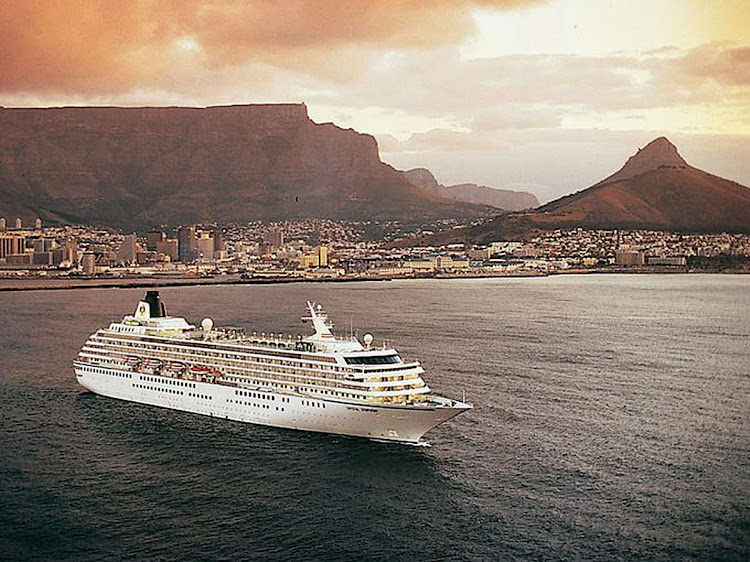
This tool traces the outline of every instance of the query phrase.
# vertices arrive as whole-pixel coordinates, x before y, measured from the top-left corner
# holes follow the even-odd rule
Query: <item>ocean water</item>
[[[15,560],[729,560],[750,560],[750,276],[708,275],[593,275],[524,279],[395,281],[376,283],[262,285],[170,288],[161,291],[169,310],[196,323],[208,315],[218,324],[294,334],[306,332],[299,320],[305,299],[322,301],[341,331],[370,332],[395,344],[404,357],[422,360],[431,388],[474,403],[475,408],[427,434],[431,447],[415,447],[242,424],[98,397],[77,387],[70,362],[90,332],[131,312],[144,291],[130,288],[0,293],[0,559]]]

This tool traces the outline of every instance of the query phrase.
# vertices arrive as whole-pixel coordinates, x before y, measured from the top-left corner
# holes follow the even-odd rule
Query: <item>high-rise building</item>
[[[40,218],[37,218],[35,221],[35,228],[36,230],[40,230],[42,227],[42,222]]]
[[[311,267],[328,267],[328,247],[322,245],[320,246],[316,246],[311,253],[306,253],[299,257],[300,266],[304,268]]]
[[[214,241],[214,251],[220,251],[225,249],[225,242],[224,235],[223,231],[217,229],[212,232],[212,236]]]
[[[214,250],[214,240],[209,233],[203,232],[196,240],[196,259],[203,261],[209,261],[213,260]]]
[[[284,245],[284,233],[283,229],[279,228],[273,228],[265,233],[264,237],[264,241],[273,246],[278,248]]]
[[[166,240],[166,234],[159,230],[152,230],[147,233],[147,238],[146,249],[150,251],[158,251],[157,247],[159,242]]]
[[[163,255],[168,256],[171,261],[178,261],[178,243],[177,239],[167,238],[157,243],[156,252]]]
[[[73,267],[77,267],[78,257],[78,252],[77,241],[74,239],[67,239],[63,247],[64,250],[63,261],[68,261]]]
[[[14,236],[4,235],[0,237],[0,258],[4,258],[11,255],[22,254],[24,253],[25,245],[26,241],[24,236]]]
[[[135,264],[137,261],[137,254],[138,252],[136,234],[130,234],[125,236],[123,243],[117,251],[115,261],[119,264]]]
[[[319,245],[321,246],[316,246],[314,250],[318,257],[318,263],[319,267],[328,267],[328,247],[324,245]]]
[[[6,225],[6,220],[4,217],[0,217],[0,230],[6,230],[7,224]]]
[[[214,249],[214,253],[213,255],[214,259],[226,259],[226,244],[224,232],[218,229],[213,231]]]
[[[17,218],[15,222],[15,228],[18,229],[22,229],[23,227],[22,220],[21,218]]]
[[[178,257],[180,262],[185,263],[190,263],[196,260],[196,249],[195,228],[191,226],[182,226],[178,231]]]

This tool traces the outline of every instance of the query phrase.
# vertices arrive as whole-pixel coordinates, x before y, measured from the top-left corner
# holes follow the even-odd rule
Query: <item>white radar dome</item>
[[[368,333],[364,335],[363,338],[365,345],[369,347],[372,343],[374,339],[373,335]]]
[[[212,319],[208,318],[204,318],[201,323],[201,326],[204,332],[208,332],[212,329],[214,324]]]

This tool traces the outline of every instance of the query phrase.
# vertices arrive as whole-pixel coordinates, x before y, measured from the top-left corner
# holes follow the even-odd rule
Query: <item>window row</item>
[[[122,373],[114,371],[110,369],[106,369],[93,367],[88,367],[87,370],[96,374],[108,375],[113,376],[124,378],[131,378],[131,375],[127,373]]]
[[[139,380],[158,383],[167,384],[175,386],[185,387],[190,388],[195,388],[197,384],[187,381],[186,381],[162,377],[142,376],[139,376]]]
[[[132,383],[134,387],[149,390],[154,390],[159,391],[165,393],[173,394],[184,395],[184,391],[179,390],[170,388],[160,387],[153,387],[148,385],[144,385],[136,383]]]

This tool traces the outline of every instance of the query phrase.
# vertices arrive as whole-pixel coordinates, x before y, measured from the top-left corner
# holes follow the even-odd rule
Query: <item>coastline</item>
[[[306,278],[272,277],[243,278],[238,275],[222,275],[214,277],[192,277],[146,278],[139,277],[123,278],[49,279],[0,279],[0,292],[118,288],[128,289],[137,288],[200,286],[308,283],[386,282],[396,280],[413,280],[436,279],[444,280],[467,279],[520,278],[562,276],[569,275],[623,274],[632,275],[642,275],[665,274],[673,275],[710,274],[750,274],[747,269],[699,269],[652,267],[611,267],[607,268],[580,268],[550,272],[534,271],[494,274],[490,275],[481,273],[471,274],[436,273],[432,275],[412,276],[345,276],[337,278]]]

